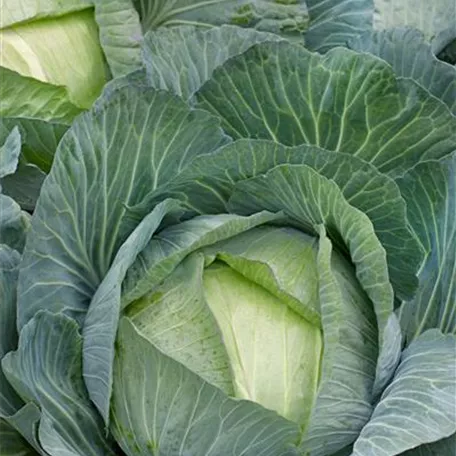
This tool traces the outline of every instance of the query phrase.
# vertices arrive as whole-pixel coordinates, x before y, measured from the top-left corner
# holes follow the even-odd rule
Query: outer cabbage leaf
[[[132,0],[140,14],[143,29],[150,30],[163,26],[188,25],[197,25],[204,28],[229,24],[254,28],[261,31],[265,31],[283,35],[285,37],[302,42],[303,33],[307,27],[308,17],[306,4],[304,0],[285,1],[265,0],[216,0],[212,2],[187,0]]]
[[[23,210],[33,212],[44,180],[46,175],[40,168],[35,165],[24,162],[20,162],[14,174],[6,177],[1,181],[4,193],[9,196],[17,202]]]
[[[21,153],[26,162],[37,166],[46,173],[50,170],[58,144],[69,127],[64,124],[49,122],[37,119],[21,118],[2,118],[0,121],[0,130],[7,132],[11,132],[16,126],[19,130],[22,144]]]
[[[348,40],[372,28],[372,9],[373,0],[307,0],[310,20],[309,27],[305,35],[306,46],[311,50],[323,53],[336,46],[345,46]]]
[[[0,360],[10,351],[16,349],[18,338],[16,328],[16,293],[18,270],[20,259],[19,253],[5,245],[0,244],[0,294],[1,298],[0,313],[0,322],[1,326],[0,337]],[[0,368],[0,418],[4,418],[14,414],[18,410],[22,407],[23,402],[6,379]]]
[[[139,69],[142,65],[141,52],[141,45],[143,38],[139,15],[133,5],[132,0],[93,0],[95,7],[95,17],[100,29],[100,42],[109,65],[111,72],[115,78],[122,76]]]
[[[423,253],[419,243],[407,226],[406,207],[398,187],[391,178],[378,172],[375,167],[351,155],[338,152],[331,152],[312,146],[305,145],[289,148],[271,141],[251,140],[239,140],[209,155],[196,158],[194,162],[162,191],[151,195],[152,199],[157,202],[166,197],[176,198],[185,202],[191,211],[197,214],[208,213],[222,213],[228,210],[227,203],[236,182],[264,173],[279,164],[306,164],[324,176],[335,181],[350,204],[364,212],[372,221],[377,235],[387,253],[390,278],[395,290],[399,295],[412,297],[418,283],[416,275],[423,258]]]
[[[425,444],[401,454],[403,456],[434,456],[451,455],[456,453],[456,434],[449,437],[430,444]]]
[[[324,337],[324,351],[321,369],[321,378],[316,399],[305,435],[300,448],[308,451],[315,456],[328,455],[354,441],[360,430],[369,418],[372,409],[371,402],[372,379],[375,375],[377,351],[377,331],[372,322],[376,319],[366,304],[367,299],[355,282],[354,271],[348,273],[346,264],[332,252],[332,246],[325,234],[324,228],[320,225],[320,242],[318,255],[319,285],[319,297],[322,314]]]
[[[54,315],[47,312],[40,312],[21,330],[18,350],[10,353],[2,359],[2,369],[10,382],[26,402],[32,401],[40,405],[41,417],[38,428],[38,438],[44,450],[53,455],[104,456],[116,454],[115,445],[105,435],[102,422],[89,400],[82,379],[82,341],[75,321],[63,315]]]
[[[0,432],[1,450],[3,456],[36,456],[40,454],[33,449],[16,429],[5,421],[0,418]]]
[[[379,354],[377,362],[377,373],[373,390],[373,396],[377,399],[391,379],[399,363],[401,355],[403,343],[403,340],[400,323],[395,313],[390,315],[390,316],[385,326],[382,338],[384,342]]]
[[[98,288],[92,300],[83,329],[84,341],[84,378],[92,401],[96,406],[101,414],[106,425],[108,425],[112,390],[112,369],[114,357],[114,347],[120,315],[121,293],[121,285],[127,270],[158,228],[163,219],[169,212],[178,209],[179,205],[174,200],[166,200],[155,207],[153,211],[144,218],[119,249],[111,267]]]
[[[254,44],[267,41],[280,41],[281,37],[273,34],[261,32],[251,29],[243,29],[231,26],[223,26],[207,30],[191,27],[160,28],[156,31],[151,31],[146,35],[143,47],[143,58],[150,85],[155,88],[171,91],[181,96],[185,99],[190,98],[210,77],[215,69],[233,56],[241,54]]]
[[[29,228],[29,217],[27,213],[22,212],[20,206],[11,198],[3,194],[3,190],[1,186],[2,180],[9,175],[15,172],[21,148],[21,137],[18,129],[16,126],[9,134],[2,128],[0,132],[0,140],[4,140],[4,144],[0,146],[0,245],[5,244],[14,249],[22,251],[25,241],[25,235]]]
[[[309,8],[310,24],[305,37],[307,46],[312,50],[320,52],[325,52],[336,46],[345,46],[348,41],[364,33],[383,30],[398,27],[411,27],[419,29],[425,36],[426,40],[432,41],[433,52],[438,52],[456,36],[456,7],[453,0],[445,0],[434,2],[429,2],[425,0],[331,0],[306,0]]]
[[[99,98],[95,103],[95,106],[100,106],[101,108],[105,105],[106,101],[110,99],[114,96],[116,92],[127,87],[133,87],[139,89],[146,90],[152,87],[149,81],[144,67],[140,68],[122,76],[117,77],[109,81],[105,86],[103,90],[102,94]]]
[[[192,110],[179,99],[169,94],[126,87],[115,93],[107,100],[77,119],[59,145],[53,167],[42,188],[28,238],[19,279],[18,311],[19,327],[23,326],[39,309],[46,309],[56,312],[64,310],[82,321],[92,296],[107,272],[118,249],[141,220],[150,211],[151,205],[133,217],[129,209],[139,203],[150,190],[166,184],[173,175],[180,172],[195,155],[215,149],[227,140],[218,125],[218,120],[206,112]]]
[[[371,55],[358,53],[342,48],[334,49],[323,56],[308,51],[303,47],[286,42],[258,44],[239,56],[235,57],[214,71],[213,76],[196,95],[200,106],[219,116],[226,131],[235,138],[248,137],[270,139],[287,145],[312,144],[326,149],[349,153],[373,164],[382,172],[398,176],[420,161],[445,157],[456,149],[456,117],[451,114],[446,105],[430,95],[428,91],[409,79],[396,79],[391,67],[384,61]]]
[[[14,249],[22,252],[22,250],[26,241],[26,235],[30,227],[30,216],[21,210],[20,206],[11,198],[0,193],[0,243],[5,244]]]
[[[41,412],[37,405],[33,402],[29,402],[21,408],[14,414],[4,418],[4,422],[8,424],[10,432],[13,428],[16,431],[14,441],[17,441],[18,434],[22,437],[21,442],[22,443],[28,442],[27,449],[31,454],[39,454],[42,456],[49,456],[49,453],[46,452],[39,441],[38,434],[39,423],[41,418]]]
[[[18,162],[21,149],[21,136],[18,128],[16,127],[10,132],[3,128],[0,132],[0,179],[15,172]]]
[[[7,379],[0,366],[0,442],[2,454],[9,455],[21,454],[26,455],[39,454],[47,456],[37,439],[37,428],[41,415],[40,410],[32,403],[25,404]],[[17,348],[18,337],[16,329],[16,297],[17,281],[20,259],[19,253],[5,245],[0,243],[0,322],[1,326],[0,337],[0,361],[9,352]]]
[[[11,174],[0,176],[3,193],[12,198],[25,210],[33,212],[44,179],[51,166],[57,145],[67,128],[65,124],[52,123],[36,119],[14,118],[0,118],[0,142],[12,133],[14,129],[18,129],[17,142],[17,152],[20,152],[19,159],[14,162],[15,169]],[[3,151],[2,158],[6,157]]]
[[[433,95],[440,99],[449,107],[453,114],[456,114],[456,68],[436,58],[430,45],[426,42],[422,33],[413,29],[399,28],[377,32],[364,33],[359,38],[351,40],[348,44],[351,49],[362,52],[367,52],[377,55],[390,64],[398,76],[409,78],[413,79],[425,88]]]
[[[456,38],[456,3],[452,0],[440,0],[436,2],[429,2],[425,0],[373,0],[374,5],[373,26],[375,30],[382,30],[404,26],[413,27],[419,29],[424,35],[427,41],[432,42],[432,50],[436,54],[442,50],[452,39]]]
[[[443,332],[456,333],[456,248],[456,152],[452,157],[438,162],[434,161],[420,164],[413,168],[397,181],[407,202],[408,213],[410,224],[428,254],[419,274],[420,286],[415,297],[402,305],[400,315],[401,323],[409,343],[422,332],[430,328],[438,328]]]
[[[353,456],[393,456],[424,443],[429,443],[449,436],[456,431],[456,405],[454,399],[456,395],[456,365],[454,361],[456,350],[456,338],[452,335],[444,335],[434,328],[421,335],[403,352],[401,362],[390,385],[386,388],[369,422],[363,429],[354,446]]]

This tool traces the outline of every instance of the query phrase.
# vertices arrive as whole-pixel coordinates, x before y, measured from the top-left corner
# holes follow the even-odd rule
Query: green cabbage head
[[[266,225],[250,229],[204,249],[198,250],[186,257],[158,287],[130,305],[126,313],[138,330],[159,349],[232,397],[246,399],[258,403],[303,426],[309,421],[318,386],[323,342],[318,287],[317,240],[295,229],[274,227]],[[349,305],[362,306],[368,300],[356,284],[352,269],[339,258],[333,264],[341,285],[354,290],[353,297],[347,296]],[[194,233],[196,220],[180,224],[178,229]],[[228,217],[221,216],[219,221],[217,217],[198,220],[199,223],[220,223]],[[348,284],[351,278],[354,285]],[[166,240],[166,229],[163,234]]]
[[[107,80],[108,73],[102,48],[100,44],[98,26],[95,20],[92,2],[84,0],[67,0],[63,1],[47,0],[40,2],[28,0],[6,0],[2,5],[2,13],[0,21],[0,44],[2,51],[0,65],[0,77],[2,81],[0,115],[4,117],[33,118],[57,122],[68,123],[81,111],[89,108],[100,93]]]

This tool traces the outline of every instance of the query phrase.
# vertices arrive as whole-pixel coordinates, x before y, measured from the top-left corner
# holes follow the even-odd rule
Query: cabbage
[[[409,16],[399,6],[395,15],[380,1],[324,0],[294,1],[94,1],[23,2],[20,9],[7,2],[1,25],[5,53],[3,75],[20,96],[16,105],[8,91],[1,103],[11,111],[0,122],[0,434],[2,454],[192,456],[376,456],[454,454],[456,443],[456,279],[456,116],[456,68],[438,59],[443,38],[451,35],[451,12],[420,3]],[[81,73],[70,70],[66,55],[48,51],[83,30],[95,39],[80,40]],[[63,37],[43,46],[28,33],[66,22]],[[98,90],[82,82],[82,75],[100,76]],[[105,59],[114,78],[101,88]],[[418,21],[422,31],[388,26]],[[81,44],[97,43],[98,55]],[[445,59],[451,60],[451,48],[445,47]]]
[[[95,21],[93,8],[87,8],[62,14],[57,8],[58,15],[53,17],[50,12],[44,17],[29,17],[26,10],[22,17],[10,18],[8,9],[2,22],[9,24],[0,29],[0,44],[2,48],[1,64],[2,90],[2,100],[0,115],[7,117],[31,117],[39,119],[68,122],[78,113],[91,106],[100,93],[107,79],[104,57],[98,37],[98,27]],[[8,23],[8,19],[16,19],[15,23]]]

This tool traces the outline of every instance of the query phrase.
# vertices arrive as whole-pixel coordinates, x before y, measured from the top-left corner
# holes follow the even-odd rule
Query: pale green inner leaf
[[[30,77],[54,85],[67,87],[71,101],[79,107],[88,108],[99,94],[106,81],[103,53],[98,40],[98,29],[91,10],[87,10],[55,18],[45,19],[0,30],[0,44],[2,51],[0,62],[2,66],[19,73],[23,76]]]
[[[46,17],[53,17],[57,18],[61,16],[69,13],[86,9],[91,7],[93,3],[92,0],[6,0],[2,0],[1,7],[0,24],[0,28],[4,28],[16,24],[34,20]]]
[[[204,271],[204,287],[206,299],[219,325],[232,367],[234,387],[236,396],[254,401],[269,409],[278,411],[282,416],[301,424],[306,424],[312,408],[318,384],[320,359],[322,347],[322,338],[320,330],[297,314],[284,303],[260,286],[247,279],[223,263],[215,262]]]
[[[261,226],[249,230],[226,241],[222,241],[204,250],[207,255],[215,251],[217,257],[248,279],[261,286],[289,306],[296,312],[316,326],[321,326],[320,309],[318,294],[318,277],[316,259],[317,239],[306,234],[301,231],[290,228],[281,228],[266,226]]]

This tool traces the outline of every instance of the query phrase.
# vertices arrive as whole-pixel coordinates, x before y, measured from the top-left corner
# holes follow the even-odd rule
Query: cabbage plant
[[[456,336],[455,238],[456,234],[456,123],[453,92],[456,68],[435,59],[431,46],[418,31],[409,30],[367,35],[321,55],[277,34],[231,26],[203,27],[164,27],[145,34],[141,57],[142,67],[109,82],[91,109],[76,118],[61,139],[31,219],[12,198],[0,193],[0,273],[1,309],[0,432],[3,454],[195,456],[375,456],[453,454],[456,442]],[[21,151],[21,131],[17,127],[2,137],[0,182],[16,171]],[[404,65],[386,63],[399,36],[416,37],[418,69],[404,52]]]

